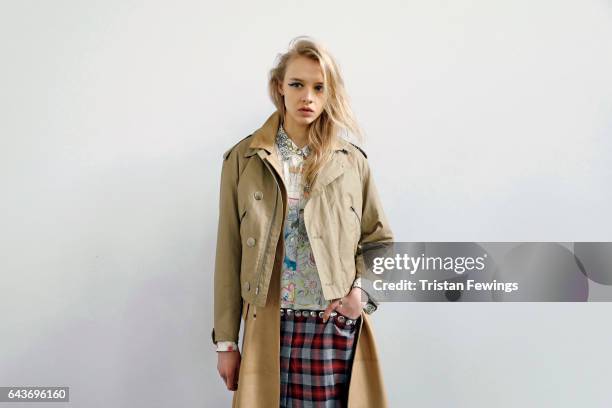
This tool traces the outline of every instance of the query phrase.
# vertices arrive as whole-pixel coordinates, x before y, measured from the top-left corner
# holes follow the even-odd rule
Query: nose
[[[309,90],[305,90],[305,92],[301,99],[303,103],[311,103],[312,101],[311,91]]]

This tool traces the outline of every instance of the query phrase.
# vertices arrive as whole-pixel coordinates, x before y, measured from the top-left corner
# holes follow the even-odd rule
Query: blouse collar
[[[283,160],[287,160],[293,156],[297,155],[305,158],[310,152],[309,146],[307,145],[300,149],[287,134],[283,127],[280,123],[279,126],[276,138],[276,144]]]

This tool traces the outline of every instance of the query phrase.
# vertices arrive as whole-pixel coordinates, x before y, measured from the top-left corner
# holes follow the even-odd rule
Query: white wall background
[[[2,1],[0,5],[0,312],[0,386],[68,385],[74,407],[229,407],[230,396],[216,373],[216,356],[210,340],[213,272],[219,176],[223,151],[261,125],[273,109],[266,93],[267,70],[294,35],[309,34],[323,41],[338,58],[356,112],[369,138],[365,144],[382,197],[398,241],[610,241],[612,228],[610,180],[612,176],[612,9],[610,1],[529,0],[501,1],[262,1]],[[403,304],[385,304],[374,320],[391,407],[602,407],[611,405],[610,304]]]

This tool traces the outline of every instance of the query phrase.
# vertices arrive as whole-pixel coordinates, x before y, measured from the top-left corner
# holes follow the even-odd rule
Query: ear
[[[278,91],[281,95],[285,96],[284,95],[282,87],[282,83],[278,83],[277,86]]]

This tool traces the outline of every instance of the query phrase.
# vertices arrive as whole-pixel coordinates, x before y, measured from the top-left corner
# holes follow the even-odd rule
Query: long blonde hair
[[[323,74],[323,87],[325,103],[324,109],[317,119],[309,125],[307,134],[310,153],[304,163],[304,176],[306,185],[311,186],[323,165],[332,157],[331,142],[334,135],[340,136],[341,131],[351,132],[361,142],[363,138],[363,133],[356,120],[351,108],[340,71],[334,59],[324,46],[309,36],[298,36],[290,41],[288,51],[277,56],[277,63],[270,71],[268,84],[269,94],[280,115],[283,122],[286,114],[284,100],[278,89],[282,85],[289,62],[295,57],[304,56],[319,63]]]

